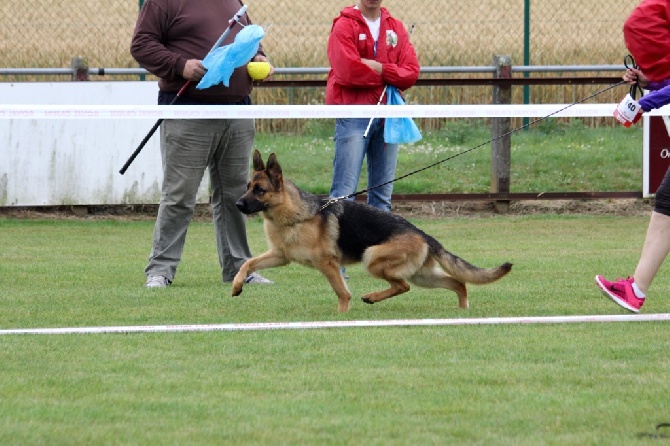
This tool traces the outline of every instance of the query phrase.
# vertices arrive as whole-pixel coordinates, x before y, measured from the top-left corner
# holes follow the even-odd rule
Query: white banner
[[[231,119],[238,118],[271,119],[368,118],[375,117],[450,118],[530,117],[612,117],[617,104],[591,104],[481,105],[344,105],[340,106],[324,105],[253,105],[249,106],[221,105],[198,106],[178,105],[167,106],[151,105],[89,105],[73,104],[55,105],[33,104],[0,104],[0,119],[8,120],[100,120],[155,119]]]

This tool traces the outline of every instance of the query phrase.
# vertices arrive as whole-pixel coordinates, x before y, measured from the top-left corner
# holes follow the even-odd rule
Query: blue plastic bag
[[[222,83],[228,88],[230,77],[235,69],[248,63],[257,53],[260,41],[264,36],[264,32],[263,28],[257,25],[249,25],[245,27],[236,35],[233,43],[216,49],[208,54],[202,62],[207,71],[196,87],[198,89],[204,89]]]
[[[386,117],[384,127],[384,142],[391,144],[400,144],[413,143],[422,139],[422,136],[416,124],[411,118],[398,118]],[[387,105],[405,105],[404,100],[395,86],[387,85]]]

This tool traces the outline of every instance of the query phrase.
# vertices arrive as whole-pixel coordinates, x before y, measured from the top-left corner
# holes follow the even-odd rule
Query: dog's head
[[[282,170],[275,154],[273,152],[268,159],[266,166],[259,151],[255,150],[253,157],[253,167],[254,171],[245,193],[236,203],[236,207],[244,214],[251,214],[267,210],[279,201],[281,192],[283,194],[283,179]]]

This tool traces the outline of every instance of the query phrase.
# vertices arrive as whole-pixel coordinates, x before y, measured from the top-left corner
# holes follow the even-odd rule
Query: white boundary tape
[[[394,117],[429,118],[443,117],[448,118],[534,117],[544,117],[550,115],[557,117],[611,117],[618,104],[537,104],[515,105],[341,105],[252,105],[248,106],[224,105],[191,106],[187,105],[54,105],[30,104],[0,104],[0,119],[192,119],[221,119],[244,118],[264,119],[271,118],[294,119]]]
[[[670,314],[646,314],[642,315],[596,315],[574,316],[516,317],[441,319],[414,319],[380,320],[334,321],[243,323],[198,325],[122,326],[43,328],[0,330],[0,335],[17,335],[40,334],[50,335],[59,334],[90,334],[113,333],[186,332],[230,331],[253,331],[287,329],[346,328],[374,327],[472,325],[532,324],[588,323],[599,322],[629,322],[670,321]]]

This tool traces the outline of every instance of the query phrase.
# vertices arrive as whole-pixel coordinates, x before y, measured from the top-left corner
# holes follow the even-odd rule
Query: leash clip
[[[323,204],[319,210],[320,213],[322,211],[331,205],[341,200],[347,198],[345,197],[338,197],[334,198],[330,198],[327,202]]]
[[[329,206],[335,203],[355,196],[361,193],[365,192],[370,189],[366,189],[366,190],[359,192],[355,192],[349,195],[332,198],[329,199],[319,210],[319,212],[322,211]]]

